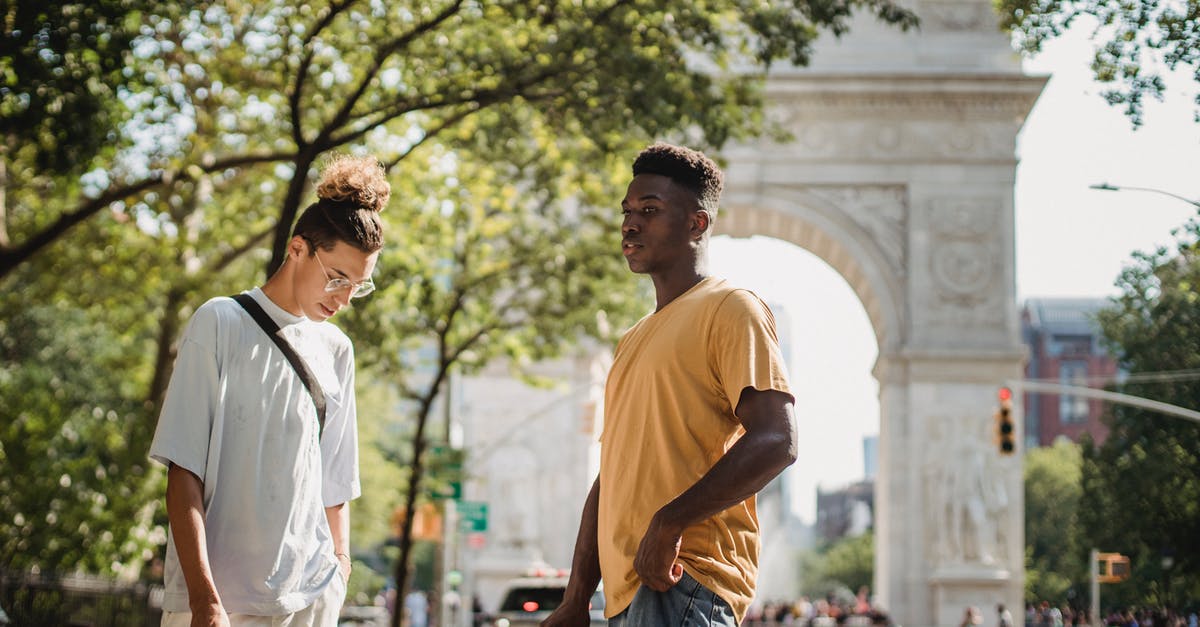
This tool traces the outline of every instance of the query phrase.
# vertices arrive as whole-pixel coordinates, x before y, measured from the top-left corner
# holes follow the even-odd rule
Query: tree
[[[803,584],[803,591],[815,597],[836,594],[851,597],[864,586],[869,587],[873,584],[874,568],[874,548],[873,531],[858,536],[842,538],[826,546],[815,554],[807,556],[802,560]]]
[[[1111,434],[1100,447],[1083,447],[1083,499],[1089,506],[1081,510],[1081,523],[1096,547],[1129,555],[1132,561],[1132,578],[1114,591],[1135,597],[1139,603],[1166,605],[1200,594],[1200,423],[1121,405],[1114,405],[1110,416]],[[1160,376],[1152,373],[1200,368],[1200,291],[1200,224],[1194,219],[1177,232],[1178,239],[1173,251],[1163,247],[1152,253],[1135,253],[1134,263],[1124,269],[1116,285],[1122,290],[1111,308],[1102,311],[1098,318],[1106,342],[1129,375],[1117,391],[1187,407],[1200,407],[1200,381],[1190,376]]]
[[[1096,34],[1099,40],[1091,65],[1095,79],[1109,87],[1102,94],[1110,105],[1121,106],[1135,128],[1143,123],[1145,97],[1149,96],[1161,100],[1166,88],[1160,69],[1191,68],[1195,81],[1200,81],[1200,1],[1170,2],[1157,0],[994,0],[1004,29],[1013,34],[1017,47],[1026,53],[1038,53],[1046,42],[1059,36],[1081,17],[1089,16],[1097,22]],[[1200,95],[1196,95],[1196,119],[1200,122]]]
[[[0,398],[4,398],[5,418],[0,424],[0,561],[9,569],[42,568],[49,572],[96,571],[135,574],[165,537],[156,537],[152,524],[159,484],[149,471],[144,447],[130,447],[145,433],[141,423],[129,418],[139,415],[139,403],[126,394],[124,374],[131,371],[128,355],[120,349],[122,338],[114,331],[100,332],[78,312],[66,307],[42,306],[18,309],[0,322]]]
[[[1069,601],[1072,589],[1081,600],[1088,591],[1082,587],[1087,580],[1086,556],[1091,547],[1082,542],[1078,520],[1081,494],[1081,454],[1079,445],[1064,440],[1056,442],[1053,446],[1030,449],[1024,459],[1026,566],[1026,599],[1031,601],[1048,600],[1056,604]]]

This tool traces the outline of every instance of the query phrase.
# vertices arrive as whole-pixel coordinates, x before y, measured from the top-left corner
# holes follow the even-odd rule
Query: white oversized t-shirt
[[[211,299],[196,311],[183,335],[150,452],[152,459],[187,469],[203,481],[207,547],[211,569],[223,606],[230,613],[273,615],[292,613],[312,604],[337,574],[338,566],[324,509],[359,497],[353,349],[349,339],[334,325],[286,313],[257,288],[247,292],[281,328],[284,336],[306,362],[323,388],[327,405],[325,426],[318,443],[318,420],[311,396],[283,353],[238,303],[227,296]],[[189,611],[186,586],[171,533],[166,557],[164,610]]]

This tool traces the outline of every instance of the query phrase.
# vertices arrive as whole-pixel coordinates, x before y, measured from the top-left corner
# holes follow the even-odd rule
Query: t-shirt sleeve
[[[342,387],[340,394],[344,400],[327,418],[321,441],[323,472],[322,498],[324,507],[330,507],[347,502],[361,495],[359,471],[355,386],[355,370],[353,348],[347,343],[344,350],[337,358],[336,362]]]
[[[767,306],[757,296],[746,290],[735,290],[729,294],[717,308],[709,334],[710,362],[718,386],[729,402],[731,413],[735,412],[742,393],[747,387],[759,390],[777,390],[791,395],[785,363],[780,349],[773,316]]]
[[[149,454],[151,458],[166,465],[173,463],[193,473],[203,481],[205,477],[212,425],[219,400],[219,367],[215,349],[217,337],[217,322],[215,313],[211,307],[201,307],[191,321],[180,342],[172,374],[165,395],[162,408]]]

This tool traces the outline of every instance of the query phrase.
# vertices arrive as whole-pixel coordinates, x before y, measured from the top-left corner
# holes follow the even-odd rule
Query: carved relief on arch
[[[975,308],[988,300],[995,282],[1001,278],[1000,270],[1001,254],[995,234],[999,225],[1000,210],[995,201],[983,199],[938,199],[931,202],[929,220],[933,237],[930,252],[930,271],[940,303],[956,308]]]
[[[902,277],[906,274],[908,197],[906,188],[901,185],[813,185],[803,188],[807,193],[842,212],[870,236],[887,261],[890,271],[897,277]]]
[[[994,31],[997,25],[997,19],[990,2],[975,0],[921,0],[916,10],[922,21],[922,32],[944,31]]]

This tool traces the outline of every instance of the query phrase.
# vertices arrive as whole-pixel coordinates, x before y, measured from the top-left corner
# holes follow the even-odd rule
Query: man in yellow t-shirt
[[[609,624],[633,627],[664,625],[738,625],[752,600],[760,545],[754,495],[796,458],[797,447],[793,404],[770,310],[755,295],[707,274],[707,248],[722,186],[722,173],[706,155],[681,147],[657,143],[639,154],[633,165],[634,177],[623,200],[622,249],[632,272],[650,275],[656,291],[657,309],[630,329],[619,342],[606,386],[600,474],[586,500],[564,602],[542,625],[588,625],[588,600],[603,577]]]

